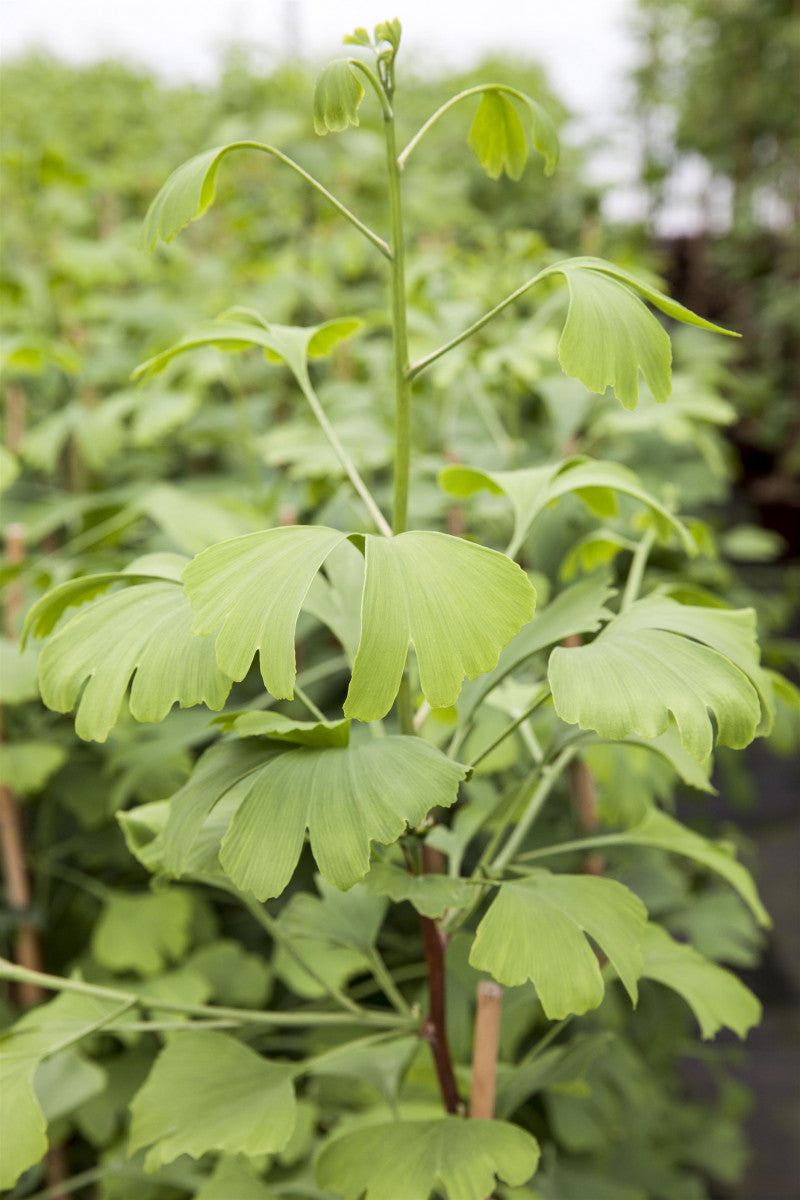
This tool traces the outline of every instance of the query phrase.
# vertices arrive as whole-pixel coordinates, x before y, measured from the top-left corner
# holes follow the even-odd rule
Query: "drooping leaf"
[[[423,1121],[398,1121],[392,1124],[374,1126],[341,1136],[325,1147],[317,1163],[317,1182],[320,1187],[329,1188],[346,1200],[397,1200],[399,1185],[404,1196],[427,1200],[434,1192],[441,1193],[450,1200],[482,1200],[492,1192],[497,1177],[512,1186],[522,1185],[535,1173],[540,1153],[536,1141],[527,1131],[503,1122],[445,1117],[439,1120]]]
[[[362,633],[344,708],[346,715],[366,721],[384,717],[397,694],[409,644],[413,641],[419,666],[421,688],[432,707],[448,707],[457,699],[464,677],[473,678],[494,668],[501,650],[532,615],[536,596],[523,570],[502,554],[445,534],[414,531],[388,539],[366,536],[366,574],[362,606]]]
[[[358,109],[364,95],[364,87],[356,71],[346,59],[336,59],[326,66],[318,77],[315,88],[313,104],[313,119],[315,132],[319,135],[342,131],[350,125],[359,126]]]
[[[440,874],[414,875],[390,862],[375,861],[364,880],[364,886],[370,894],[388,896],[393,902],[409,901],[419,913],[429,917],[440,917],[449,908],[460,908],[468,902],[473,891],[467,881]]]
[[[521,178],[528,156],[527,142],[524,129],[516,107],[505,93],[499,90],[486,89],[483,94],[468,137],[469,145],[490,178],[497,179],[505,172],[513,181]]]
[[[295,720],[276,712],[249,711],[240,713],[231,713],[215,719],[214,723],[221,725],[223,729],[233,731],[240,737],[264,737],[269,740],[313,747],[336,746],[347,746],[349,742],[350,721],[346,719],[338,721],[315,721]]]
[[[76,733],[86,740],[105,741],[118,717],[130,683],[130,713],[139,721],[161,721],[176,702],[183,708],[202,703],[215,710],[222,707],[233,683],[217,666],[213,640],[192,634],[192,611],[180,587],[170,580],[153,579],[96,599],[74,616],[45,646],[39,660],[40,689],[44,704],[58,712],[68,712],[77,704]],[[42,611],[37,626],[50,619],[50,613]],[[36,605],[28,617],[36,622]]]
[[[3,1152],[0,1156],[0,1188],[12,1188],[23,1171],[36,1164],[47,1152],[46,1121],[34,1084],[34,1079],[40,1063],[50,1056],[78,1041],[120,1012],[119,1002],[64,993],[55,999],[30,1011],[0,1036],[0,1124],[3,1132]]]
[[[286,363],[296,376],[305,377],[307,359],[326,355],[340,341],[352,335],[361,327],[361,322],[354,318],[340,318],[316,326],[300,327],[277,325],[259,319],[258,323],[232,319],[221,319],[207,322],[188,332],[174,345],[138,366],[132,376],[137,379],[144,379],[160,371],[179,354],[206,346],[212,346],[229,351],[239,351],[256,346],[260,347],[271,361]]]
[[[312,852],[324,878],[344,891],[368,873],[371,842],[392,843],[408,825],[418,824],[432,807],[453,805],[467,770],[418,738],[392,736],[344,748],[298,748],[285,752],[254,773],[222,844],[221,864],[237,886],[263,900],[281,893],[294,872],[308,828]]]
[[[722,1027],[731,1028],[741,1039],[760,1021],[762,1008],[756,996],[729,971],[707,960],[690,945],[678,943],[660,926],[649,923],[645,933],[643,977],[657,981],[680,994],[696,1015],[703,1039],[713,1038]]]
[[[500,472],[488,472],[480,469],[456,465],[445,467],[438,476],[441,486],[453,495],[467,497],[482,489],[509,497],[515,516],[514,535],[508,551],[511,556],[516,553],[536,518],[545,508],[561,496],[573,492],[593,510],[605,516],[614,515],[617,511],[615,493],[625,494],[646,505],[660,520],[662,527],[674,529],[688,554],[697,552],[694,540],[685,525],[650,493],[644,488],[635,472],[618,463],[598,461],[583,457],[574,457],[556,463],[534,468]]]
[[[258,649],[262,677],[269,692],[277,698],[292,698],[295,678],[295,629],[299,613],[315,575],[329,553],[347,537],[344,533],[320,526],[295,526],[272,529],[223,542],[201,553],[184,569],[184,587],[195,615],[192,631],[197,635],[215,635],[216,657],[221,669],[234,680],[243,680]]]
[[[596,956],[585,935],[589,935],[607,955],[634,1003],[637,997],[636,981],[641,973],[643,936],[647,915],[643,905],[627,887],[604,877],[556,875],[539,870],[521,881],[500,884],[498,893],[478,927],[469,962],[478,969],[490,972],[502,985],[517,986],[531,979],[547,1016],[553,1021],[597,1007],[603,999],[604,987]]]
[[[651,846],[687,857],[713,871],[728,882],[739,894],[762,926],[769,926],[771,921],[759,897],[750,872],[736,860],[732,846],[727,843],[712,842],[689,829],[667,814],[657,809],[651,809],[640,823],[622,832],[603,836],[603,842],[607,845],[640,845]]]
[[[657,402],[666,401],[671,391],[671,346],[668,334],[644,304],[642,297],[674,320],[731,336],[736,335],[699,317],[683,306],[613,264],[597,258],[582,257],[555,264],[546,270],[545,275],[562,274],[567,283],[570,297],[567,317],[558,346],[559,361],[565,374],[580,380],[589,391],[603,393],[610,385],[625,408],[634,409],[639,399],[639,371]]]
[[[171,1036],[146,1081],[131,1103],[130,1153],[149,1146],[145,1160],[147,1170],[154,1170],[184,1154],[197,1159],[211,1151],[254,1156],[279,1151],[289,1142],[296,1118],[292,1067],[268,1061],[232,1037],[213,1031],[188,1031]]]
[[[171,242],[178,232],[206,211],[214,200],[217,172],[222,159],[230,152],[240,149],[266,149],[258,143],[237,141],[205,151],[193,157],[173,171],[159,191],[148,209],[142,233],[142,243],[152,251],[159,240]]]
[[[137,894],[110,892],[99,919],[92,932],[92,953],[101,965],[115,972],[133,971],[143,976],[150,976],[164,969],[167,964],[180,958],[188,947],[190,922],[194,911],[191,896],[177,887],[170,890]]]
[[[551,654],[548,671],[555,709],[563,720],[597,731],[603,739],[620,740],[633,733],[649,739],[667,731],[671,716],[676,722],[684,748],[702,763],[712,751],[713,732],[708,710],[715,714],[717,741],[738,748],[748,744],[769,719],[768,683],[758,664],[753,610],[730,611],[686,606],[656,595],[638,601],[611,621],[591,644],[569,649],[558,646]]]

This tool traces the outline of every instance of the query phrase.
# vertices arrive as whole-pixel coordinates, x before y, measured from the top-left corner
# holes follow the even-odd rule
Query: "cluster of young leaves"
[[[287,252],[273,258],[273,278],[230,268],[242,255],[227,231],[262,196],[260,153],[228,163],[237,172],[231,223],[212,256],[205,320],[187,335],[178,328],[163,293],[145,336],[155,354],[145,374],[163,370],[180,390],[125,392],[48,416],[26,463],[58,471],[65,443],[79,487],[66,526],[80,531],[51,573],[55,586],[28,613],[29,645],[47,637],[35,678],[15,666],[16,703],[36,696],[62,713],[77,708],[76,732],[91,743],[70,744],[62,723],[45,718],[65,752],[32,791],[106,838],[79,865],[112,883],[61,868],[82,931],[54,964],[77,973],[69,994],[27,1016],[10,1033],[8,1104],[20,1126],[8,1183],[71,1128],[98,1149],[107,1194],[165,1196],[519,1194],[547,1151],[534,1186],[542,1195],[570,1196],[592,1170],[611,1194],[646,1195],[657,1165],[668,1187],[695,1187],[697,1169],[726,1177],[686,1136],[664,1146],[663,1118],[681,1103],[670,1078],[659,1084],[646,1030],[667,1026],[680,1046],[693,1013],[704,1037],[727,1025],[741,1035],[758,1019],[758,1002],[718,962],[767,919],[750,879],[728,849],[692,833],[658,808],[679,780],[709,791],[711,739],[742,746],[769,723],[772,681],[759,666],[751,618],[686,592],[684,554],[710,548],[702,525],[682,519],[653,464],[652,445],[671,419],[671,444],[697,464],[720,454],[714,428],[728,419],[725,405],[688,387],[669,392],[669,339],[644,302],[701,325],[648,283],[590,255],[570,260],[519,234],[539,271],[521,288],[479,238],[462,256],[471,279],[443,298],[431,266],[450,266],[456,249],[445,239],[414,274],[409,263],[417,465],[411,491],[412,530],[384,537],[392,461],[392,414],[374,409],[387,372],[382,316],[358,330],[332,306],[348,272],[355,298],[380,311],[380,273],[365,265],[351,219],[316,188],[330,273],[317,294],[279,279],[299,273]],[[506,987],[496,1120],[470,1123],[446,1113],[425,1039],[419,1036],[427,999],[413,909],[450,934],[448,1033],[461,1094],[468,1093],[474,987],[486,972]],[[525,167],[528,135],[547,169],[556,157],[547,111],[518,89],[493,84],[463,89],[473,125],[461,131],[490,178]],[[212,203],[221,149],[180,167],[154,201],[145,236],[172,237]],[[316,92],[318,130],[363,123],[365,169],[372,169],[363,69],[345,61]],[[604,825],[589,837],[579,835],[563,771],[576,753],[592,766]],[[724,919],[694,950],[666,932],[692,936],[692,883],[697,874]],[[517,291],[519,303],[548,296],[510,330],[507,316],[484,326],[474,295]],[[246,456],[251,424],[283,417],[291,434],[276,452],[276,429],[247,461],[249,502],[242,504],[238,456]],[[354,398],[389,449],[372,458],[339,418]],[[393,22],[354,43],[376,49],[376,70],[393,95]],[[141,397],[161,423],[142,483],[136,442]],[[159,883],[148,891],[119,842],[111,842],[107,817],[138,800],[118,817],[128,850]],[[449,354],[434,351],[442,329],[476,326],[469,370],[459,333]],[[651,548],[660,565],[641,600],[625,584]],[[150,481],[231,466],[209,489]],[[420,842],[449,857],[449,875],[421,873]],[[609,860],[607,878],[580,873],[581,859],[597,843]],[[410,691],[420,737],[389,712]],[[308,359],[331,353],[339,380],[320,382]],[[538,1045],[548,1020],[574,1023],[549,1050]],[[263,350],[241,358],[243,387],[217,351]],[[384,219],[380,189],[363,211],[369,230]],[[214,389],[250,398],[239,421]],[[607,1153],[623,1125],[627,1173]],[[50,534],[66,528],[44,505],[36,529]],[[276,526],[282,504],[308,523]],[[315,460],[323,436],[332,466],[321,474]],[[91,474],[118,462],[103,491]],[[635,1004],[623,1018],[617,978]],[[169,272],[204,271],[176,256]]]

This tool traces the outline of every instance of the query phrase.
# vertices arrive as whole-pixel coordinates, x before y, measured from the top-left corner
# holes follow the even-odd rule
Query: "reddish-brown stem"
[[[499,985],[491,981],[480,981],[477,991],[477,1005],[473,1049],[472,1080],[469,1111],[470,1118],[491,1119],[494,1115],[497,1065],[503,992]]]
[[[447,944],[447,937],[441,930],[435,920],[419,914],[427,970],[429,997],[429,1011],[421,1031],[431,1048],[443,1101],[447,1112],[453,1114],[459,1113],[462,1107],[458,1093],[447,1036],[446,1015],[446,992],[444,956]],[[438,850],[423,843],[421,851],[421,867],[424,874],[442,873],[445,863],[444,855]]]

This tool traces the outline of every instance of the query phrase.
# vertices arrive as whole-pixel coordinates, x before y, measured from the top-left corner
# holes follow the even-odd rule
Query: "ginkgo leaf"
[[[339,318],[314,326],[301,327],[272,324],[259,318],[258,322],[229,319],[222,319],[206,322],[189,331],[168,349],[139,365],[133,373],[134,379],[144,379],[160,371],[179,354],[207,346],[229,351],[240,351],[256,346],[261,348],[272,361],[285,362],[296,376],[305,376],[307,359],[325,356],[341,341],[352,335],[362,327],[362,322],[355,318]]]
[[[194,913],[194,907],[189,892],[175,888],[165,891],[130,894],[122,892],[110,892],[100,916],[92,931],[92,953],[100,964],[115,972],[134,971],[144,976],[156,974],[185,952],[189,943],[189,926]]]
[[[558,346],[559,361],[565,374],[580,380],[589,391],[603,393],[610,385],[625,408],[634,409],[638,402],[640,372],[657,402],[666,401],[671,391],[671,346],[668,334],[643,302],[642,297],[674,320],[731,336],[739,336],[698,316],[683,306],[613,264],[597,258],[582,257],[555,264],[541,275],[561,274],[566,279],[570,297],[567,317]]]
[[[479,925],[470,954],[470,963],[478,969],[487,971],[504,986],[517,986],[531,979],[548,1018],[555,1021],[571,1013],[580,1014],[598,1006],[604,997],[604,986],[596,955],[585,934],[594,940],[609,959],[633,1001],[637,999],[636,981],[642,970],[642,939],[648,914],[639,899],[624,885],[604,877],[557,875],[538,870],[522,880],[500,884],[497,896]]]
[[[253,1166],[243,1157],[223,1157],[219,1161],[212,1174],[195,1194],[196,1200],[260,1200],[280,1200],[278,1194],[263,1183]]]
[[[771,921],[759,897],[751,874],[735,857],[734,848],[727,842],[712,842],[691,830],[664,812],[653,807],[640,823],[618,833],[603,835],[597,840],[605,846],[622,845],[636,845],[651,846],[687,857],[713,871],[728,882],[739,894],[762,926],[769,926]]]
[[[221,669],[234,680],[241,680],[246,675],[258,649],[263,683],[275,698],[292,698],[295,678],[295,630],[299,613],[315,575],[329,553],[348,535],[322,526],[288,526],[247,535],[218,544],[199,554],[184,570],[184,587],[195,614],[192,630],[197,636],[216,634],[216,656]]]
[[[514,533],[508,552],[513,558],[534,521],[545,508],[560,497],[569,493],[576,494],[595,512],[603,516],[615,515],[617,510],[615,493],[622,493],[644,504],[654,512],[668,532],[670,527],[676,532],[688,554],[696,553],[695,542],[685,525],[650,493],[644,488],[635,472],[618,463],[598,461],[583,457],[575,457],[552,464],[514,471],[494,472],[458,465],[446,466],[439,474],[440,485],[451,494],[464,498],[482,489],[507,496],[512,506],[515,518]]]
[[[233,682],[217,665],[213,639],[196,636],[192,631],[193,614],[185,596],[176,582],[153,579],[101,597],[81,609],[45,646],[39,660],[40,691],[45,705],[58,712],[68,712],[77,704],[75,730],[80,738],[104,742],[117,720],[130,683],[129,709],[136,720],[153,722],[162,720],[176,702],[183,708],[202,703],[213,709],[222,708]]]
[[[468,143],[483,168],[491,179],[498,179],[504,172],[514,181],[521,177],[528,158],[527,142],[524,129],[516,107],[503,91],[486,89],[483,94],[469,134]]]
[[[393,736],[344,748],[297,748],[284,752],[252,775],[245,798],[237,810],[222,843],[221,864],[237,886],[263,900],[281,893],[294,873],[308,828],[312,852],[323,876],[338,889],[346,890],[368,873],[371,842],[388,843],[395,841],[407,825],[417,825],[433,806],[449,807],[456,800],[459,782],[467,776],[467,768],[447,758],[428,743],[412,737]]]
[[[503,647],[533,615],[535,592],[525,574],[513,561],[495,551],[442,533],[413,531],[388,539],[366,536],[366,574],[362,604],[362,634],[344,707],[345,715],[366,721],[384,717],[397,694],[410,642],[416,649],[422,692],[434,709],[454,704],[465,676],[471,679],[494,668]]]
[[[758,664],[753,610],[730,611],[681,605],[663,597],[653,596],[640,600],[614,618],[590,644],[574,648],[557,647],[550,656],[548,673],[556,711],[563,720],[591,729],[610,740],[620,740],[633,733],[648,739],[664,733],[673,717],[685,749],[702,763],[712,751],[713,731],[708,710],[714,712],[717,742],[739,748],[747,745],[769,720],[769,684]]]
[[[325,940],[335,945],[357,950],[366,958],[375,946],[387,907],[387,901],[372,894],[361,885],[356,885],[346,892],[335,889],[324,879],[318,876],[314,880],[320,896],[304,892],[293,895],[278,919],[283,933],[294,941],[298,939]]]
[[[264,737],[270,740],[308,746],[345,746],[349,744],[350,721],[346,719],[338,721],[311,721],[295,720],[276,712],[249,711],[240,713],[228,713],[213,721],[227,731],[232,730],[240,737]]]
[[[741,1039],[761,1020],[762,1007],[756,996],[731,972],[707,960],[690,945],[677,942],[660,926],[648,922],[644,942],[644,961],[642,977],[657,981],[680,994],[693,1011],[699,1023],[702,1037],[710,1040],[722,1027],[731,1028]]]
[[[280,1151],[288,1142],[294,1129],[296,1114],[292,1067],[268,1061],[231,1036],[213,1031],[187,1031],[171,1036],[131,1104],[130,1154],[149,1146],[144,1164],[151,1172],[184,1154],[197,1159],[212,1151],[253,1156]]]
[[[347,59],[337,59],[328,64],[319,75],[316,83],[313,102],[313,120],[315,132],[319,135],[342,131],[350,125],[359,126],[358,109],[363,98],[365,89],[356,71]]]
[[[397,1200],[399,1184],[403,1195],[416,1200],[427,1200],[433,1194],[443,1194],[449,1200],[482,1200],[494,1190],[497,1178],[512,1186],[521,1186],[533,1175],[538,1165],[539,1149],[536,1140],[525,1130],[505,1122],[477,1119],[470,1120],[449,1116],[438,1120],[422,1121],[402,1121],[369,1127],[337,1138],[324,1148],[317,1163],[316,1176],[319,1187],[330,1189],[345,1200]]]
[[[142,235],[142,242],[149,249],[153,249],[159,240],[172,241],[178,232],[206,211],[214,200],[217,172],[222,159],[230,152],[240,149],[264,149],[258,143],[247,141],[238,141],[210,149],[194,156],[172,172],[153,200],[146,215]]]
[[[38,651],[30,645],[23,651],[19,642],[13,638],[0,635],[0,704],[7,705],[19,704],[38,697]]]
[[[449,908],[458,908],[466,905],[474,891],[467,881],[440,874],[413,875],[406,870],[389,862],[375,861],[363,882],[369,894],[387,896],[394,902],[409,901],[417,911],[431,918],[440,917]]]
[[[115,1001],[64,993],[46,1004],[33,1009],[0,1036],[0,1126],[3,1132],[3,1152],[0,1156],[0,1189],[12,1188],[21,1174],[40,1160],[47,1151],[46,1120],[34,1084],[34,1078],[40,1063],[102,1026],[120,1012],[120,1004]]]

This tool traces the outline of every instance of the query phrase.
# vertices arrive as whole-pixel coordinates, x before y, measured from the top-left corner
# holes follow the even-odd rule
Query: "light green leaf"
[[[146,378],[160,371],[180,353],[206,346],[214,346],[222,350],[234,352],[259,346],[271,361],[285,362],[296,376],[305,378],[307,358],[324,357],[340,341],[352,335],[363,325],[356,318],[340,318],[316,326],[298,327],[270,324],[260,318],[257,323],[231,319],[221,319],[207,322],[188,332],[171,347],[138,366],[132,376],[137,379]]]
[[[129,1154],[149,1146],[144,1165],[151,1172],[185,1154],[197,1159],[209,1152],[242,1153],[252,1157],[281,1150],[288,1143],[295,1125],[295,1099],[292,1085],[293,1069],[286,1065],[269,1062],[232,1037],[212,1031],[189,1031],[172,1036],[159,1056],[146,1081],[132,1102]]]
[[[401,1083],[411,1061],[420,1050],[420,1040],[415,1034],[375,1045],[344,1047],[331,1059],[322,1061],[318,1068],[312,1068],[312,1074],[319,1076],[347,1076],[356,1078],[375,1091],[389,1108],[396,1106]]]
[[[319,135],[342,131],[350,125],[359,126],[358,109],[364,95],[364,88],[359,77],[347,59],[337,59],[326,66],[318,77],[315,88],[313,104],[313,120],[315,132]]]
[[[466,881],[439,874],[414,875],[390,862],[375,861],[364,880],[364,886],[371,895],[388,896],[393,902],[409,901],[419,913],[432,918],[439,917],[449,908],[459,908],[468,903],[473,890]]]
[[[582,257],[559,263],[547,269],[545,275],[562,274],[567,282],[570,297],[567,317],[558,346],[559,361],[565,374],[580,380],[589,391],[602,393],[610,386],[625,408],[635,409],[639,396],[639,371],[657,402],[666,401],[671,391],[671,346],[668,334],[642,301],[642,297],[673,319],[716,332],[736,336],[696,315],[662,293],[601,258]]]
[[[479,925],[470,955],[470,963],[479,970],[486,970],[505,986],[517,986],[531,979],[548,1018],[555,1021],[571,1013],[581,1014],[600,1005],[605,989],[595,953],[584,935],[588,934],[607,955],[635,1005],[637,997],[636,981],[641,973],[642,941],[647,915],[643,905],[631,891],[615,881],[601,877],[557,875],[539,870],[522,881],[500,884],[498,894]]]
[[[195,1195],[195,1200],[280,1200],[277,1194],[263,1183],[253,1167],[245,1158],[224,1157],[219,1161],[212,1174]]]
[[[298,748],[285,752],[252,775],[244,798],[224,838],[220,857],[223,867],[237,886],[263,900],[281,894],[296,867],[308,827],[312,852],[323,876],[338,889],[346,890],[368,873],[371,842],[392,843],[408,825],[417,825],[433,806],[450,807],[456,800],[459,782],[466,777],[467,767],[448,759],[433,747],[417,738],[393,736],[345,748]]]
[[[639,601],[612,620],[591,644],[574,648],[557,647],[550,656],[548,673],[556,710],[562,720],[595,730],[604,738],[618,741],[633,733],[649,739],[667,731],[671,716],[676,722],[684,749],[703,763],[712,751],[713,732],[708,710],[715,714],[717,741],[738,748],[748,745],[762,725],[762,704],[768,721],[768,682],[758,666],[753,610],[732,611],[686,606],[656,595]]]
[[[204,494],[199,495],[191,488],[182,483],[181,488],[165,484],[148,485],[139,502],[140,509],[170,540],[183,555],[194,555],[216,543],[255,531],[263,522],[254,515],[246,514]]]
[[[0,1124],[3,1132],[3,1153],[0,1157],[0,1188],[12,1188],[23,1171],[36,1164],[47,1151],[46,1120],[34,1086],[35,1073],[43,1060],[78,1041],[118,1013],[121,1007],[117,1002],[65,993],[29,1012],[0,1036]]]
[[[263,1007],[269,993],[272,973],[263,958],[258,954],[247,951],[241,942],[231,938],[216,940],[194,952],[187,961],[187,968],[204,976],[213,988],[212,997],[215,1002],[236,1007]]]
[[[526,1099],[538,1091],[550,1089],[576,1094],[589,1089],[584,1078],[599,1056],[609,1051],[610,1043],[614,1042],[614,1034],[604,1031],[599,1033],[575,1035],[568,1043],[548,1047],[531,1059],[521,1061],[514,1067],[501,1072],[497,1091],[496,1112],[499,1117],[510,1117]]]
[[[172,241],[178,232],[206,211],[214,199],[217,173],[221,160],[233,150],[248,148],[263,148],[252,142],[233,142],[226,145],[212,148],[193,157],[172,172],[153,200],[146,215],[142,235],[142,242],[151,251],[160,239],[166,242]]]
[[[742,1039],[761,1019],[761,1005],[755,995],[729,971],[705,959],[691,945],[678,943],[660,926],[648,923],[645,935],[643,977],[657,981],[680,994],[696,1015],[704,1039],[713,1038],[722,1027],[730,1028]]]
[[[33,647],[28,647],[22,652],[19,642],[10,637],[0,636],[0,703],[7,705],[19,704],[37,698],[39,694],[37,677],[38,671],[38,651]]]
[[[375,945],[388,903],[358,884],[345,893],[337,890],[317,875],[315,881],[320,897],[305,892],[294,895],[281,914],[279,921],[283,934],[292,939],[324,939],[336,945],[358,950],[367,958]]]
[[[482,1200],[493,1191],[497,1177],[512,1186],[522,1185],[533,1175],[538,1164],[539,1150],[535,1140],[527,1131],[503,1122],[445,1117],[440,1120],[422,1121],[398,1121],[392,1124],[372,1126],[340,1137],[324,1148],[317,1164],[317,1183],[322,1188],[328,1188],[347,1200],[397,1200],[399,1182],[404,1196],[418,1200],[428,1200],[432,1193],[441,1193],[450,1200]]]
[[[344,709],[347,716],[366,721],[384,717],[397,694],[410,642],[414,643],[419,667],[421,689],[433,708],[454,704],[465,676],[472,679],[494,668],[503,647],[532,616],[536,595],[524,572],[504,555],[458,538],[435,532],[408,532],[387,540],[366,536],[366,574],[362,606],[362,633]]]
[[[527,141],[520,117],[515,106],[506,94],[498,90],[487,89],[483,93],[468,139],[468,144],[491,179],[497,179],[505,172],[511,179],[517,180],[521,177],[528,158]]]
[[[20,797],[34,795],[42,790],[49,779],[63,764],[68,756],[66,748],[54,743],[39,741],[27,741],[10,744],[0,744],[0,783],[9,787]]]
[[[115,972],[133,971],[143,976],[155,975],[186,952],[189,942],[189,927],[194,912],[190,894],[177,888],[150,893],[132,894],[121,892],[109,892],[107,901],[92,933],[92,954],[101,965]]]
[[[726,842],[714,843],[687,828],[667,814],[657,809],[651,809],[640,823],[622,832],[604,836],[601,841],[606,845],[641,845],[652,846],[690,858],[718,874],[737,891],[762,926],[769,926],[771,921],[758,895],[752,877],[745,867],[736,860],[732,846]]]
[[[44,647],[39,662],[40,689],[44,704],[58,712],[69,712],[77,703],[76,730],[79,737],[103,742],[116,722],[132,677],[129,705],[132,716],[139,721],[161,721],[176,702],[183,708],[202,703],[215,710],[222,707],[233,683],[217,666],[213,640],[192,633],[192,613],[186,598],[176,583],[154,579],[96,599],[68,622]],[[38,627],[51,619],[52,609],[41,612],[37,623],[36,605],[27,619]]]
[[[261,674],[268,691],[277,698],[292,698],[295,678],[295,630],[299,613],[315,575],[329,553],[347,537],[341,532],[320,526],[290,526],[254,533],[213,546],[196,557],[184,570],[184,587],[195,614],[192,633],[199,636],[216,634],[216,656],[221,670],[233,679],[242,680],[250,668],[255,652],[259,650]]]
[[[294,720],[278,712],[249,711],[241,713],[227,713],[222,717],[216,718],[213,723],[221,725],[226,731],[232,730],[240,737],[258,736],[279,742],[316,747],[333,746],[347,746],[349,742],[350,721],[346,719],[334,722]]]
[[[4,445],[0,443],[0,493],[4,492],[14,483],[20,472],[20,465],[16,455]]]
[[[543,510],[561,496],[573,492],[594,511],[604,516],[614,515],[617,510],[615,492],[622,493],[644,504],[657,515],[664,530],[674,529],[689,555],[697,552],[694,540],[685,525],[650,493],[644,488],[635,472],[618,463],[598,461],[583,457],[575,457],[544,466],[507,472],[489,472],[475,468],[453,465],[444,468],[439,476],[440,485],[451,494],[465,498],[484,488],[495,494],[505,494],[511,503],[515,517],[514,534],[508,553],[513,556],[519,548],[533,523]]]
[[[77,1108],[102,1093],[106,1082],[106,1074],[102,1068],[89,1060],[77,1048],[69,1047],[41,1061],[34,1075],[34,1088],[41,1104],[44,1116],[49,1125],[72,1113]]]

